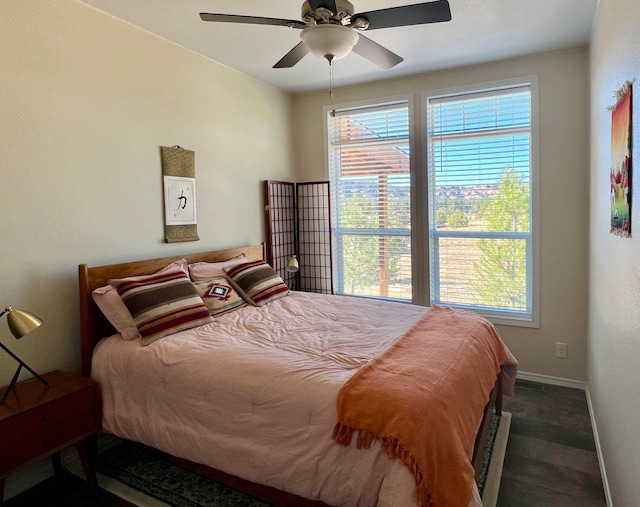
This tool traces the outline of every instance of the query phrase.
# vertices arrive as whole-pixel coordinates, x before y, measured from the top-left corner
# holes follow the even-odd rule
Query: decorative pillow
[[[247,304],[238,293],[230,284],[226,278],[222,276],[206,281],[194,282],[194,286],[212,315],[219,315],[230,312],[234,310],[247,305]]]
[[[233,266],[242,263],[246,263],[247,261],[245,254],[241,254],[237,256],[225,261],[213,263],[203,262],[194,263],[188,265],[189,274],[193,282],[208,281],[218,277],[224,277],[224,273],[223,268]]]
[[[97,305],[108,320],[118,333],[126,340],[133,340],[141,337],[135,322],[128,309],[123,302],[117,291],[110,285],[97,288],[92,291],[92,296]],[[188,264],[186,259],[183,258],[170,264],[156,273],[159,274],[177,269],[182,271],[188,275]]]
[[[92,292],[92,296],[97,305],[108,320],[118,333],[126,340],[133,340],[141,337],[141,336],[131,314],[123,302],[118,293],[111,285],[96,288]]]
[[[270,265],[262,261],[255,261],[224,268],[227,277],[231,283],[246,301],[256,306],[262,306],[273,300],[280,298],[289,294],[289,288],[278,274],[273,269]]]
[[[177,269],[144,276],[137,276],[121,279],[110,280],[109,283],[115,288],[130,312],[142,337],[142,344],[147,345],[160,338],[180,331],[213,322],[208,310],[189,278],[182,270]]]

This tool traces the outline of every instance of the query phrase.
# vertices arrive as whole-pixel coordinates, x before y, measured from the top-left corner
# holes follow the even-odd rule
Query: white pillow
[[[229,267],[248,262],[244,253],[228,260],[214,263],[204,262],[199,262],[188,265],[189,274],[192,281],[197,282],[204,281],[208,281],[218,277],[225,277],[224,268]]]
[[[118,293],[110,284],[96,289],[92,292],[92,296],[97,305],[108,320],[118,333],[120,333],[125,340],[133,340],[141,337],[136,325],[129,311],[120,297]]]

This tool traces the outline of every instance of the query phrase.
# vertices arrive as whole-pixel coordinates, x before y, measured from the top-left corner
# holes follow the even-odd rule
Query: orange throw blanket
[[[391,459],[400,459],[411,471],[416,481],[416,502],[419,507],[468,507],[471,498],[474,478],[474,470],[470,458],[479,424],[497,375],[502,370],[503,392],[512,395],[517,369],[517,361],[503,343],[492,324],[473,312],[434,306],[389,349],[359,370],[341,389],[337,397],[338,420],[332,436],[340,444],[349,445],[354,432],[358,431],[357,448],[368,448],[376,438]]]

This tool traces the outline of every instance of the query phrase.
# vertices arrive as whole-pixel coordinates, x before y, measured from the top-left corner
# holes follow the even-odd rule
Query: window
[[[332,233],[334,288],[336,293],[412,301],[410,173],[409,114],[408,100],[380,105],[327,111],[328,159],[332,201]]]
[[[537,254],[534,247],[536,206],[532,150],[535,141],[532,117],[532,86],[528,84],[473,92],[426,96],[428,189],[429,207],[430,303],[469,308],[490,316],[497,322],[517,322],[523,325],[537,325],[537,288],[534,283]]]
[[[538,326],[539,303],[537,192],[537,79],[532,78],[487,85],[483,89],[438,91],[423,94],[424,130],[421,147],[426,155],[412,172],[410,141],[413,132],[410,97],[376,104],[337,107],[326,112],[328,166],[331,189],[331,216],[334,289],[336,293],[420,302],[472,309],[496,322],[526,326]],[[420,187],[412,199],[411,190],[416,184]]]

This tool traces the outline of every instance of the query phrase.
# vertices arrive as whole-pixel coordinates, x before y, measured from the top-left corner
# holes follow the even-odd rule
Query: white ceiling
[[[452,16],[451,22],[374,30],[366,33],[369,38],[403,57],[405,61],[390,70],[382,70],[356,53],[334,62],[334,85],[340,86],[536,53],[579,47],[588,43],[598,0],[449,0]],[[291,69],[272,69],[273,65],[299,42],[300,30],[277,26],[203,22],[199,16],[199,12],[208,12],[300,20],[303,0],[83,0],[87,4],[218,62],[289,92],[298,92],[329,88],[330,71],[327,62],[309,54]],[[416,3],[420,0],[351,0],[356,13]]]

